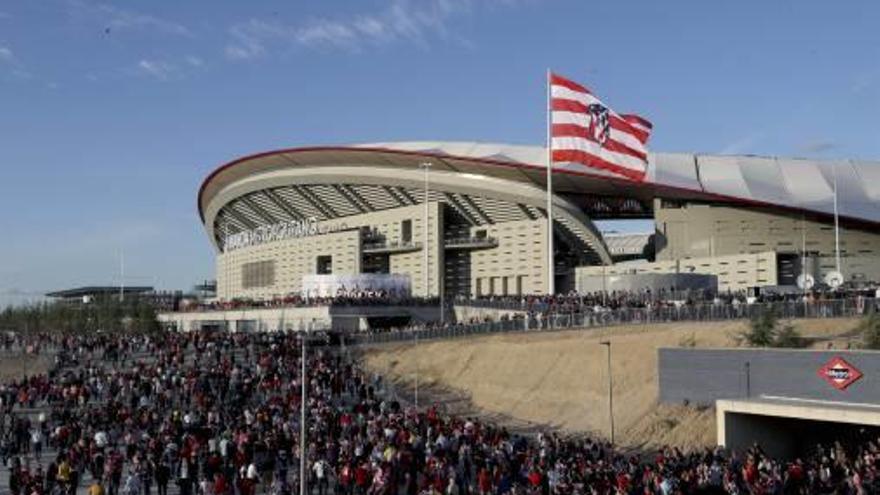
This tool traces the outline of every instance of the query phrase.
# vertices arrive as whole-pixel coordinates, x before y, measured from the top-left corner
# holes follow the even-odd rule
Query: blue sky
[[[0,302],[20,302],[46,290],[90,283],[118,283],[119,252],[125,251],[127,284],[151,284],[163,288],[184,288],[213,275],[213,253],[198,221],[194,198],[201,180],[215,167],[242,154],[295,145],[423,139],[470,140],[539,144],[545,134],[543,77],[547,66],[589,86],[618,111],[636,111],[654,122],[653,150],[770,154],[798,156],[880,158],[877,119],[880,109],[880,3],[871,1],[597,2],[582,0],[417,0],[182,2],[175,0],[0,0]]]

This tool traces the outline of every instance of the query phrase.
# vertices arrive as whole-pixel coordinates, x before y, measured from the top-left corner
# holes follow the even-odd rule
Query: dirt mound
[[[641,450],[651,451],[666,445],[690,449],[716,445],[716,419],[714,409],[660,404],[624,431],[620,438],[620,443]]]
[[[44,355],[3,354],[0,358],[0,383],[16,379],[20,379],[23,375],[31,376],[48,372],[52,365],[52,357]]]
[[[511,423],[536,425],[571,432],[589,432],[604,434],[608,432],[606,352],[600,341],[609,340],[612,344],[612,365],[616,429],[622,445],[646,447],[663,444],[697,447],[714,443],[714,412],[657,406],[657,348],[690,345],[698,347],[728,347],[736,345],[736,337],[747,328],[747,322],[681,323],[576,331],[520,333],[432,342],[397,344],[372,350],[365,357],[366,366],[410,388],[417,371],[422,389],[444,391],[435,397],[441,401],[453,397],[462,411],[471,409],[494,419],[510,418]],[[795,320],[796,329],[820,348],[833,341],[836,348],[843,344],[839,339],[855,326],[857,320]]]

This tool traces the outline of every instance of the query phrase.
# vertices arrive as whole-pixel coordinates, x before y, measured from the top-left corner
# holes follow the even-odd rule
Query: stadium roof
[[[86,286],[82,287],[74,288],[46,293],[46,297],[59,298],[80,298],[84,296],[101,296],[118,294],[120,291],[120,286]],[[122,288],[124,294],[139,294],[153,291],[153,287],[147,286],[131,286]]]
[[[553,188],[557,193],[589,194],[637,198],[646,202],[656,197],[682,200],[723,202],[748,206],[763,206],[828,216],[833,215],[835,176],[838,187],[838,209],[841,217],[861,223],[880,224],[880,162],[853,160],[822,161],[796,158],[712,155],[677,153],[651,153],[645,182],[638,183],[615,177],[601,170],[587,173],[565,165],[557,165]],[[430,161],[436,171],[462,174],[468,179],[487,177],[545,188],[545,149],[541,147],[467,142],[401,142],[283,149],[243,157],[221,166],[206,178],[199,191],[198,210],[204,222],[206,207],[231,184],[269,176],[292,168],[355,167],[368,171],[379,168],[413,170],[422,162]]]

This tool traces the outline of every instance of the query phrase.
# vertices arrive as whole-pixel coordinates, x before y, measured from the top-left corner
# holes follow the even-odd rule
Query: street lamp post
[[[300,441],[300,495],[306,495],[307,491],[306,475],[307,471],[306,466],[307,449],[306,442],[306,398],[307,394],[306,377],[306,334],[301,335],[301,402]]]
[[[416,409],[418,409],[419,403],[419,379],[420,365],[420,361],[417,356],[416,363],[416,369],[414,385],[414,404]],[[417,351],[418,345],[418,330],[414,329],[413,331],[414,335],[414,342]]]
[[[611,355],[611,344],[610,339],[599,343],[607,348],[607,367],[608,389],[609,422],[610,426],[610,440],[613,445],[615,442],[614,415],[613,410],[613,385],[612,378]]]

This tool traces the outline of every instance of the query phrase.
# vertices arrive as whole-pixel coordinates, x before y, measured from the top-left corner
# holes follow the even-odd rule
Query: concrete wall
[[[470,253],[471,267],[471,293],[476,296],[499,295],[542,294],[546,292],[547,257],[546,252],[546,221],[540,220],[533,221],[525,220],[470,228],[473,234],[478,230],[486,230],[488,236],[498,240],[498,247],[474,251]]]
[[[388,253],[388,272],[409,275],[413,296],[437,296],[445,285],[444,277],[446,273],[462,274],[471,294],[490,295],[521,294],[540,294],[546,290],[547,259],[546,254],[546,223],[542,220],[522,220],[469,227],[459,234],[474,236],[481,231],[498,242],[498,246],[461,250],[464,256],[450,257],[450,263],[464,262],[464,266],[451,266],[447,269],[444,223],[445,202],[429,202],[427,228],[424,222],[424,205],[416,205],[351,216],[330,222],[319,222],[319,228],[344,225],[348,230],[301,238],[270,242],[219,253],[216,260],[218,299],[225,300],[237,298],[265,299],[300,293],[302,286],[302,276],[316,273],[318,255],[332,256],[332,274],[357,274],[363,271],[363,243],[361,227],[380,235],[388,245],[403,245],[402,224],[406,219],[412,221],[411,244],[414,248]],[[266,261],[274,263],[274,282],[257,287],[243,288],[243,265]],[[421,248],[426,230],[428,235],[428,274],[426,287],[424,252]]]
[[[225,329],[232,331],[261,331],[327,329],[354,331],[369,329],[368,318],[406,317],[412,321],[423,322],[438,321],[440,314],[439,306],[315,306],[311,307],[266,308],[239,310],[166,313],[157,314],[158,321],[181,331],[194,331],[209,327]]]
[[[317,306],[313,307],[281,308],[265,308],[241,310],[163,313],[158,314],[157,318],[161,323],[170,324],[180,331],[191,331],[198,330],[206,326],[215,326],[233,331],[260,331],[286,329],[299,330],[304,330],[310,327],[323,329],[331,326],[331,316],[327,306]]]
[[[581,293],[608,291],[643,291],[648,289],[655,293],[662,289],[691,290],[708,290],[715,291],[718,287],[718,279],[716,275],[690,273],[646,273],[634,274],[628,273],[608,275],[605,269],[606,274],[594,274],[598,270],[592,269],[587,270],[579,266],[576,270],[576,290]]]
[[[266,299],[300,292],[303,275],[316,273],[318,255],[332,255],[332,271],[337,274],[360,274],[360,233],[356,230],[343,231],[303,238],[282,240],[234,250],[217,255],[217,293],[219,299],[231,299],[235,297]],[[274,261],[274,283],[260,287],[244,288],[242,282],[242,271],[245,264],[259,261]]]
[[[717,285],[719,290],[724,291],[729,290],[736,291],[758,286],[777,285],[777,265],[775,252],[761,252],[763,253],[729,255],[709,258],[697,258],[678,260],[665,260],[649,263],[624,263],[604,268],[600,267],[577,267],[577,277],[613,276],[631,274],[665,274],[686,273],[705,274],[717,276]]]
[[[722,349],[659,348],[658,375],[661,402],[713,405],[717,399],[733,399],[765,396],[854,403],[880,403],[880,352],[835,350],[825,351],[796,350]],[[818,370],[835,356],[840,356],[863,373],[863,377],[844,390],[837,390],[819,376]]]
[[[655,199],[656,251],[657,261],[704,265],[707,261],[728,256],[761,255],[766,252],[799,254],[806,250],[812,258],[806,270],[818,280],[836,268],[834,224],[828,221],[821,221],[782,211],[756,208],[746,209],[715,205],[671,202]],[[880,234],[862,229],[848,228],[843,224],[840,230],[841,269],[848,280],[880,280]],[[729,279],[718,272],[721,287],[742,285],[737,276]],[[773,283],[761,283],[761,278],[775,278],[775,262],[753,285],[773,285]]]
[[[332,273],[337,274],[361,274],[362,251],[360,227],[368,227],[382,235],[389,244],[398,244],[402,242],[401,223],[405,220],[412,220],[412,243],[422,244],[424,236],[424,205],[416,205],[388,210],[362,214],[328,222],[320,222],[319,226],[344,224],[349,230],[302,238],[281,240],[234,250],[216,255],[218,299],[229,299],[237,297],[263,299],[301,292],[302,275],[316,273],[317,259],[320,255],[332,255]],[[441,280],[439,267],[443,264],[442,235],[442,204],[434,202],[429,205],[428,229],[430,294],[437,294]],[[390,272],[410,275],[413,295],[424,295],[424,253],[420,250],[391,254],[389,258]],[[245,289],[242,285],[242,266],[248,262],[275,260],[275,280],[273,284],[260,287]]]
[[[800,252],[805,239],[807,251],[830,257],[834,254],[834,226],[832,222],[822,222],[777,210],[747,209],[724,206],[687,203],[679,204],[657,199],[655,203],[655,220],[658,233],[666,238],[666,245],[657,250],[657,258],[661,260],[708,257],[769,251],[782,252]],[[841,230],[840,247],[843,256],[880,256],[880,236],[875,232],[843,228]]]

